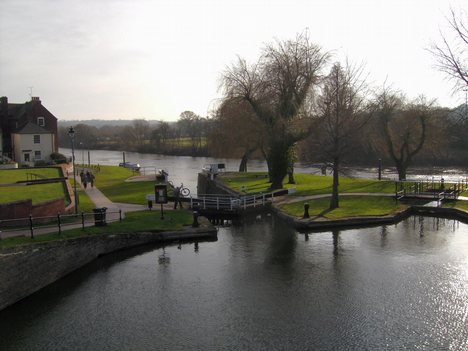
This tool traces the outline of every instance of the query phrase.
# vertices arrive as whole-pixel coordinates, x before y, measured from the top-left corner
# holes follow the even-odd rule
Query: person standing
[[[174,190],[174,209],[178,209],[177,208],[178,203],[181,209],[183,208],[182,203],[180,197],[181,188],[180,187],[176,187]]]

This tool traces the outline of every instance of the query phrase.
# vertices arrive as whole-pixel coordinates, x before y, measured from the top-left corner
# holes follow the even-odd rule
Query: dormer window
[[[37,125],[43,127],[45,126],[45,118],[43,117],[37,117]]]

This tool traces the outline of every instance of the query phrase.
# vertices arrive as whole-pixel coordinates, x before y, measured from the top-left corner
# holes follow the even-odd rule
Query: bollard
[[[148,200],[148,206],[149,210],[151,210],[153,206],[152,205],[152,200]]]
[[[193,211],[193,220],[192,227],[197,227],[199,226],[198,219],[198,213],[197,211]]]
[[[308,218],[310,217],[309,214],[309,205],[308,203],[304,203],[304,213],[303,218],[306,219],[304,218]]]

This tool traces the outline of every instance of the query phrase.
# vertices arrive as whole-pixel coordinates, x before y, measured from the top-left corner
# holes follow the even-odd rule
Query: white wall
[[[54,137],[52,133],[48,134],[12,134],[13,144],[13,150],[15,161],[21,164],[27,164],[33,166],[36,160],[35,157],[35,151],[41,151],[41,160],[50,161],[50,155],[54,150]],[[29,150],[29,162],[24,162],[24,151]],[[34,143],[34,135],[40,135],[40,143],[38,144]]]

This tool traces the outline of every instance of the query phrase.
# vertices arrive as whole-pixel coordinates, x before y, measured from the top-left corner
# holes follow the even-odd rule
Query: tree
[[[234,157],[242,158],[239,167],[239,172],[247,172],[247,163],[252,154],[261,147],[265,136],[261,122],[257,119],[249,103],[241,99],[225,99],[217,110],[214,119],[215,123],[210,135],[210,141],[211,149],[218,155],[225,157]]]
[[[421,150],[425,142],[427,133],[427,121],[430,115],[430,106],[423,97],[412,103],[406,103],[404,98],[401,94],[393,92],[388,89],[384,89],[377,97],[375,106],[379,128],[381,132],[380,136],[375,140],[377,146],[390,157],[395,164],[400,181],[406,179],[407,170],[413,159]]]
[[[272,189],[282,188],[282,182],[287,173],[290,163],[288,158],[290,148],[307,134],[295,122],[303,116],[302,112],[305,102],[310,96],[319,80],[319,74],[328,57],[328,53],[323,53],[320,47],[311,43],[307,32],[296,36],[296,40],[278,41],[265,47],[257,63],[251,66],[244,60],[239,58],[237,63],[227,69],[224,73],[222,79],[222,87],[224,91],[225,99],[242,99],[250,105],[256,117],[260,121],[267,136],[263,150],[267,162]]]
[[[442,72],[446,74],[449,79],[454,81],[455,85],[455,90],[460,90],[468,88],[468,29],[466,25],[467,21],[467,17],[465,13],[461,12],[458,14],[451,8],[451,16],[447,20],[451,30],[451,39],[445,34],[441,34],[442,40],[442,44],[433,44],[430,51],[437,61],[437,68]]]
[[[353,67],[348,64],[344,67],[339,63],[335,63],[332,67],[330,73],[325,77],[322,92],[317,102],[318,112],[318,117],[313,134],[313,138],[318,145],[317,149],[326,163],[331,164],[333,172],[333,180],[332,195],[330,203],[330,209],[334,209],[339,207],[339,178],[340,166],[343,160],[352,148],[352,142],[369,118],[367,111],[367,104],[365,100],[365,84],[361,77],[362,69]]]

